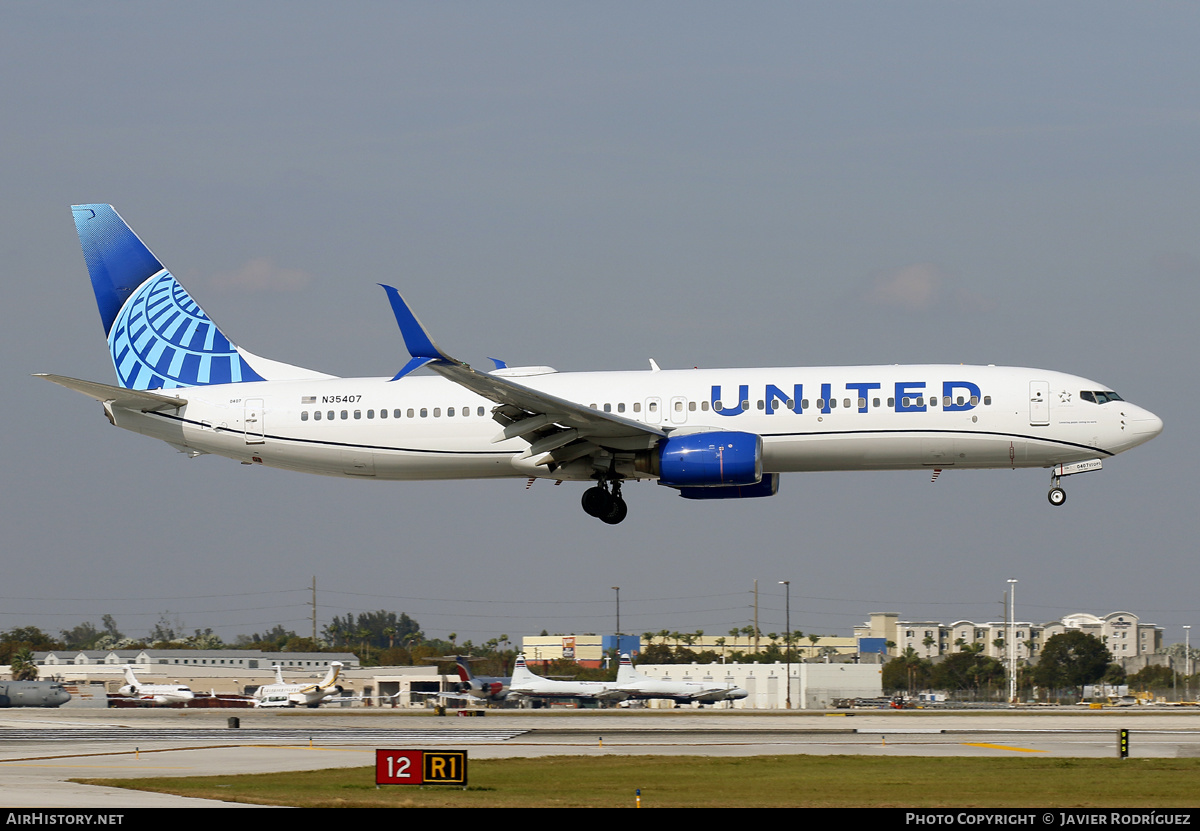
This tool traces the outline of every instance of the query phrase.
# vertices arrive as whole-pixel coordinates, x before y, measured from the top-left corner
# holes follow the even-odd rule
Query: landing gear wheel
[[[602,517],[607,510],[609,501],[611,497],[602,486],[598,485],[585,491],[582,497],[581,503],[584,511],[589,515],[597,518]]]
[[[599,517],[604,523],[612,525],[618,524],[626,518],[628,510],[627,505],[621,496],[611,496],[608,510]]]
[[[1048,494],[1048,499],[1051,504],[1057,507],[1063,505],[1066,500],[1066,494],[1064,489],[1060,487],[1053,487]]]

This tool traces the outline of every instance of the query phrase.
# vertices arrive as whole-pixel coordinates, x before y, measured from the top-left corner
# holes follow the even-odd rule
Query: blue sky
[[[144,634],[164,611],[229,638],[275,625],[307,631],[308,582],[317,576],[321,618],[379,608],[408,612],[431,634],[472,638],[611,630],[614,585],[621,585],[623,629],[724,632],[752,623],[752,581],[760,580],[759,621],[764,631],[782,630],[782,579],[792,580],[792,621],[803,631],[845,635],[872,611],[898,611],[903,618],[998,619],[1007,577],[1019,578],[1018,615],[1041,623],[1070,612],[1126,610],[1165,627],[1169,643],[1197,618],[1191,399],[1200,272],[1198,11],[1193,4],[718,3],[266,3],[5,5],[0,42],[3,251],[10,299],[0,309],[0,373],[9,396],[2,457],[0,628],[32,623],[52,632],[111,613],[126,633]],[[1164,435],[1070,484],[1065,508],[1048,506],[1044,471],[868,474],[787,475],[773,500],[695,505],[651,484],[629,487],[630,519],[605,528],[578,510],[579,486],[511,482],[377,483],[329,480],[180,456],[167,446],[109,427],[94,402],[28,377],[45,371],[110,382],[113,374],[67,206],[82,202],[111,202],[233,340],[255,353],[341,375],[391,375],[406,357],[378,282],[397,284],[445,348],[471,362],[490,355],[567,370],[662,367],[947,362],[1035,365],[1092,377],[1164,417]]]

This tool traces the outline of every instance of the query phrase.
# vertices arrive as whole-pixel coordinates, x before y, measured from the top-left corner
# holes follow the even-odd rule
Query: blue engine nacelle
[[[690,487],[679,488],[680,496],[687,499],[702,500],[767,497],[777,494],[779,479],[779,473],[764,474],[759,484],[744,486]]]
[[[657,472],[661,484],[681,488],[714,488],[757,485],[762,481],[762,438],[756,434],[732,431],[715,431],[710,432],[668,437],[659,443]]]

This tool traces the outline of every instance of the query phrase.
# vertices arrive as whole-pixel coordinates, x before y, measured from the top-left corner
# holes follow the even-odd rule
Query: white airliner
[[[1148,441],[1163,430],[1159,417],[1124,400],[1105,384],[1051,370],[991,366],[907,365],[658,370],[562,373],[544,366],[475,369],[441,351],[394,288],[384,287],[412,359],[392,378],[341,378],[261,358],[231,343],[109,204],[73,206],[75,220],[120,386],[51,375],[38,376],[100,400],[112,424],[164,441],[192,457],[212,453],[250,464],[328,475],[394,480],[524,477],[596,483],[582,494],[583,510],[613,525],[628,513],[621,486],[627,480],[655,480],[691,500],[773,496],[782,473],[845,470],[952,469],[1042,468],[1051,470],[1050,503],[1064,504],[1061,477],[1100,469],[1104,459]],[[435,376],[411,376],[420,367],[428,367]]]
[[[626,697],[623,693],[616,691],[612,683],[589,681],[569,681],[550,679],[535,675],[527,667],[524,655],[520,654],[516,658],[508,695],[540,699],[620,700]]]
[[[159,705],[185,703],[194,699],[194,693],[186,685],[144,684],[137,679],[131,666],[122,665],[126,684],[117,690],[120,695],[135,699],[148,705]]]
[[[325,699],[341,694],[343,688],[335,684],[344,665],[340,662],[335,661],[330,663],[326,676],[319,683],[299,684],[285,682],[282,675],[282,667],[275,664],[276,682],[260,686],[254,693],[255,707],[260,708],[305,706],[314,709]]]
[[[622,654],[615,685],[616,690],[632,699],[663,699],[672,700],[678,703],[691,703],[710,704],[722,701],[743,699],[749,695],[747,691],[735,685],[654,679],[640,673],[635,670],[628,654]]]

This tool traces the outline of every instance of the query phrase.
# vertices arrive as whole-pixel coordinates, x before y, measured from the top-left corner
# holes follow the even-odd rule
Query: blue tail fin
[[[250,365],[109,204],[71,206],[120,386],[128,389],[145,390],[264,380]]]

